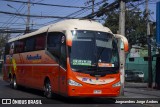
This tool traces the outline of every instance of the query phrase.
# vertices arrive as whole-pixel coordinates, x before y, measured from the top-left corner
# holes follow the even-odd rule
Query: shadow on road
[[[60,100],[67,104],[112,104],[116,101],[114,99],[108,98],[60,98],[56,100]]]
[[[65,104],[63,103],[68,104],[113,104],[115,101],[115,99],[111,98],[79,98],[65,97],[55,94],[54,94],[52,99],[48,99],[44,97],[43,92],[43,91],[38,90],[24,87],[20,86],[19,85],[18,91],[19,91],[26,94],[27,92],[27,94],[31,94],[35,96],[36,95],[38,99],[41,98],[46,102],[44,103],[51,104]],[[5,85],[7,89],[8,88],[12,88],[8,85]],[[35,98],[34,96],[33,98]]]

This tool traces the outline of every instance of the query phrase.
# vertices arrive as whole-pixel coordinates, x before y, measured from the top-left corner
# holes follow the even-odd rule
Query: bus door
[[[66,85],[66,44],[65,35],[63,33],[59,32],[50,32],[49,34],[48,32],[47,43],[47,49],[51,55],[52,59],[59,65],[57,70],[55,67],[53,71],[54,73],[53,81],[54,80],[52,87],[53,85],[53,90],[56,92],[63,94],[65,93],[67,88]]]
[[[60,67],[59,84],[60,86],[59,87],[60,89],[59,90],[61,94],[66,94],[67,88],[67,80],[66,75],[67,77],[67,72],[66,68],[67,64],[66,62],[67,62],[66,47],[66,40],[64,35],[62,35],[61,42],[61,53],[59,63]]]

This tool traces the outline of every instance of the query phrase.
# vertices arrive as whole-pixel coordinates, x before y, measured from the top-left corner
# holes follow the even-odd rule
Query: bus
[[[5,47],[4,63],[3,70],[3,80],[9,82],[12,88],[16,89],[20,86],[22,86],[40,90],[42,90],[47,98],[51,98],[54,94],[58,94],[63,96],[74,97],[114,97],[119,96],[121,91],[123,82],[124,62],[123,56],[128,49],[128,44],[127,40],[124,36],[117,34],[113,34],[109,28],[103,26],[102,24],[92,20],[82,19],[68,19],[41,28],[37,31],[13,38],[9,40]]]

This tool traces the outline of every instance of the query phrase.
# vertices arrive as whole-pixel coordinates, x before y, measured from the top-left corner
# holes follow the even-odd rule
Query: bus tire
[[[45,79],[44,88],[44,93],[45,97],[49,98],[53,98],[52,97],[51,84],[49,79],[47,79],[46,81]]]
[[[12,89],[13,86],[13,79],[10,73],[9,76],[9,84]]]
[[[13,89],[17,89],[18,87],[16,77],[14,74],[13,79],[13,86],[12,84],[13,88]]]

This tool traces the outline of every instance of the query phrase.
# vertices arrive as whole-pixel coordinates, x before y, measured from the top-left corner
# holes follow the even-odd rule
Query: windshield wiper
[[[100,57],[102,54],[105,48],[104,47],[96,57],[96,67],[98,71],[98,64]]]

